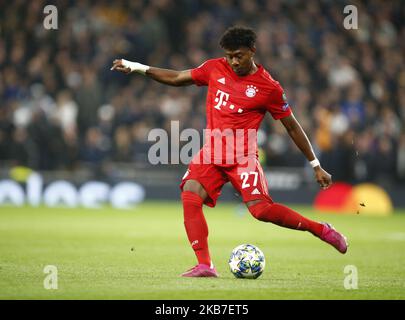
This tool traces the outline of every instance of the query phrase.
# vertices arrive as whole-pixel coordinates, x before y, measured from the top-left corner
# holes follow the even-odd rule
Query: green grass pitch
[[[205,213],[210,229],[209,243],[213,260],[221,278],[182,278],[178,275],[195,264],[194,254],[189,246],[184,230],[181,202],[147,202],[130,211],[123,211],[107,208],[99,210],[54,208],[25,208],[0,207],[0,299],[155,299],[159,300],[186,299],[235,299],[239,300],[262,299],[405,299],[405,212],[397,212],[389,218],[357,215],[330,215],[314,214],[312,208],[291,206],[308,217],[320,221],[328,221],[348,237],[350,245],[347,255],[341,254],[309,233],[280,228],[274,225],[257,221],[244,210],[238,213],[236,204],[220,204],[214,209],[205,207]],[[229,272],[227,260],[232,249],[241,243],[251,243],[260,247],[266,256],[266,268],[262,276],[255,280],[237,279]],[[58,290],[48,290],[44,288],[44,268],[48,265],[55,265],[58,271]],[[343,271],[347,265],[354,265],[358,273],[358,289],[347,290],[344,286],[345,277],[354,275]]]

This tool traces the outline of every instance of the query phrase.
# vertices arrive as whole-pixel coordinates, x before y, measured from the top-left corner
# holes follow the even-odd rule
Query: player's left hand
[[[322,189],[326,189],[330,187],[332,184],[332,180],[331,175],[319,166],[314,168],[315,172],[315,177],[317,181]]]

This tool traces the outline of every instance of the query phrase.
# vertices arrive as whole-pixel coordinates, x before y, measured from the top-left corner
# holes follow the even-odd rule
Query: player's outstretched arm
[[[151,78],[161,83],[173,86],[185,86],[195,84],[191,76],[191,70],[179,71],[171,70],[152,67],[135,62],[133,62],[123,59],[115,59],[112,64],[111,70],[116,70],[128,74],[134,72],[149,76]]]
[[[332,183],[331,175],[322,168],[319,161],[314,154],[312,146],[304,131],[299,123],[296,119],[292,113],[291,115],[281,119],[281,121],[290,136],[298,147],[306,157],[311,164],[314,169],[316,179],[320,186],[324,189],[326,189],[330,187]]]

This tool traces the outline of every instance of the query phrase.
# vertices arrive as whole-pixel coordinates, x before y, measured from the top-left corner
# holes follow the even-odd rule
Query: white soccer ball
[[[233,275],[238,278],[255,279],[259,277],[263,273],[265,266],[265,257],[262,251],[257,247],[253,245],[249,244],[242,244],[235,248],[232,252],[230,256],[229,263],[230,269]]]

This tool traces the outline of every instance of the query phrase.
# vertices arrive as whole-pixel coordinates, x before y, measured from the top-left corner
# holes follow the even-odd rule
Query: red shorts
[[[244,202],[255,200],[267,200],[273,202],[268,193],[268,185],[261,166],[258,160],[254,158],[253,163],[248,169],[247,164],[237,164],[230,166],[224,166],[213,164],[196,163],[192,162],[190,164],[187,171],[183,177],[180,187],[183,192],[184,183],[188,180],[197,180],[204,188],[208,195],[204,202],[208,206],[215,207],[217,200],[221,193],[221,189],[225,183],[230,182],[239,194],[241,195]]]

